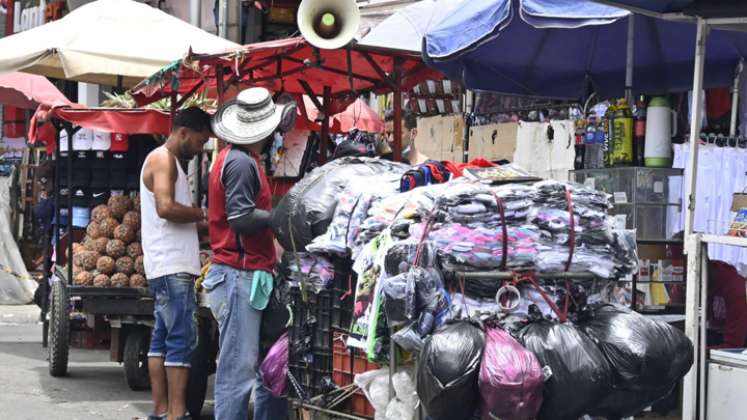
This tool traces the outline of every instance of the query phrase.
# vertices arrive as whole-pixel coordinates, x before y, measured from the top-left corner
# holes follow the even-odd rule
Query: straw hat
[[[262,141],[273,133],[280,125],[284,111],[286,105],[276,105],[267,89],[260,87],[253,87],[240,92],[235,99],[226,103],[219,108],[212,118],[211,124],[214,134],[221,139],[233,144],[248,145]]]

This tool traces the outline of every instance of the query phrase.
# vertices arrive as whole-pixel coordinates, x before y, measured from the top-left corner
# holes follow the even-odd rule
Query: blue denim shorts
[[[191,367],[191,356],[197,345],[197,326],[195,315],[197,304],[194,290],[195,276],[184,273],[179,273],[148,280],[149,288],[154,300],[154,310],[155,324],[153,330],[148,357],[163,358],[165,367]]]

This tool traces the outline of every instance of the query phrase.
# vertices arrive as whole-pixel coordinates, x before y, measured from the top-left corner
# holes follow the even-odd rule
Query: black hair
[[[415,113],[410,110],[406,110],[402,118],[405,128],[409,130],[417,128],[417,118],[415,114]]]
[[[409,109],[403,110],[402,120],[406,129],[410,130],[411,129],[417,128],[417,116],[413,111]],[[385,112],[385,121],[393,121],[394,117],[394,111],[388,108]]]
[[[211,116],[203,110],[197,107],[190,107],[184,109],[178,110],[173,122],[173,129],[181,127],[188,128],[200,132],[205,131],[203,130],[211,131]]]

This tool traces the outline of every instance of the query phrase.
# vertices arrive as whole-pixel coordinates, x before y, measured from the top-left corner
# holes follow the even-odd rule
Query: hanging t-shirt
[[[93,142],[93,130],[84,128],[80,128],[73,136],[73,150],[80,151],[91,150]]]
[[[93,133],[93,140],[92,149],[98,151],[108,151],[111,146],[111,134],[109,133],[96,130]]]
[[[122,133],[111,133],[111,143],[110,150],[113,152],[127,152],[129,149],[129,135]]]

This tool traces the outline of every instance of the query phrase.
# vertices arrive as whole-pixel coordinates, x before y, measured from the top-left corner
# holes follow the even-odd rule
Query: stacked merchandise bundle
[[[147,282],[144,276],[143,255],[140,241],[140,217],[139,200],[133,200],[126,196],[112,196],[106,205],[99,205],[92,210],[90,223],[86,229],[86,235],[82,243],[73,243],[73,284],[80,286],[111,287],[147,287]]]
[[[668,394],[692,363],[692,345],[682,333],[665,324],[652,321],[620,307],[603,304],[588,283],[537,281],[531,273],[586,272],[611,281],[637,271],[637,257],[634,232],[616,229],[607,214],[610,204],[608,195],[577,185],[545,181],[530,185],[518,184],[492,185],[461,179],[398,193],[392,177],[382,176],[375,182],[336,184],[336,207],[326,215],[329,229],[305,243],[305,256],[290,259],[291,271],[308,279],[324,271],[324,260],[351,259],[357,280],[348,347],[362,351],[374,362],[388,362],[390,340],[418,358],[418,395],[431,419],[468,419],[480,404],[483,418],[530,419],[575,419],[587,413],[609,416],[627,416]],[[514,282],[460,280],[453,272],[498,271],[515,271]],[[655,379],[646,373],[646,366],[654,363],[668,366]],[[310,290],[323,292],[330,282],[319,277]],[[377,411],[377,418],[393,418]],[[323,175],[315,182],[325,184]]]

